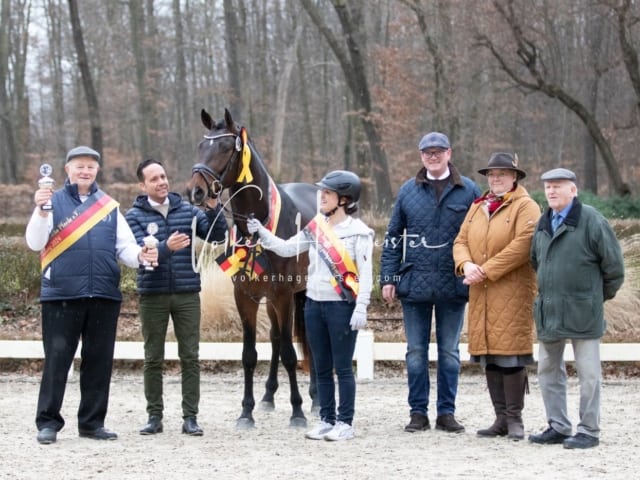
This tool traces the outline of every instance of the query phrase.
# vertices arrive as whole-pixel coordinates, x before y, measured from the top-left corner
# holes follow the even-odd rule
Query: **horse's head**
[[[202,122],[208,131],[198,146],[198,162],[192,169],[192,176],[187,185],[190,201],[197,205],[202,205],[210,198],[215,198],[225,189],[230,187],[237,182],[241,165],[242,150],[247,139],[245,132],[244,139],[242,130],[233,120],[229,111],[225,109],[224,119],[216,124],[208,112],[202,108],[201,115]]]

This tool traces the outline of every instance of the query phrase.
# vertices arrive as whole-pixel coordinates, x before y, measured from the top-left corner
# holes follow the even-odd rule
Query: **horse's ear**
[[[226,107],[225,109],[224,119],[228,131],[233,133],[237,133],[237,128],[230,112]]]
[[[208,112],[204,109],[202,109],[201,112],[201,119],[203,124],[208,130],[212,130],[214,125],[213,119],[212,118]]]

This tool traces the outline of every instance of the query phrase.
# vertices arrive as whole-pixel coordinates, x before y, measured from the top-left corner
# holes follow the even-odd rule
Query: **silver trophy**
[[[38,185],[40,189],[48,189],[52,190],[55,183],[54,179],[49,176],[52,174],[52,167],[49,163],[45,163],[40,166],[39,172],[42,176],[38,181]],[[51,200],[49,200],[39,208],[44,211],[53,211],[53,206]]]
[[[158,225],[153,222],[148,224],[147,228],[147,232],[149,235],[143,238],[143,242],[145,247],[150,248],[157,248],[158,243],[158,239],[154,236],[158,231]],[[149,263],[145,262],[145,270],[149,271],[153,271],[154,267]]]

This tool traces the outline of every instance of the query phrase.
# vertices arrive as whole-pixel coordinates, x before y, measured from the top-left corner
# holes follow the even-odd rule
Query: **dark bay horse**
[[[246,129],[235,123],[229,111],[225,109],[224,119],[217,124],[203,108],[200,117],[208,132],[198,146],[199,163],[194,166],[188,188],[192,203],[201,205],[210,197],[217,197],[223,190],[228,190],[233,220],[233,225],[230,246],[225,253],[226,260],[219,265],[231,275],[234,283],[234,297],[243,328],[243,346],[242,361],[244,372],[244,394],[241,414],[236,423],[238,428],[252,428],[255,424],[252,414],[255,404],[253,389],[253,375],[257,363],[256,336],[257,311],[262,299],[266,298],[266,307],[270,323],[270,337],[272,353],[265,394],[261,402],[263,409],[274,409],[274,394],[278,387],[277,371],[280,358],[287,372],[290,383],[290,399],[292,406],[291,426],[306,426],[306,418],[302,410],[302,401],[296,377],[297,358],[293,343],[294,321],[299,343],[304,343],[304,320],[303,313],[308,262],[308,256],[305,252],[298,257],[282,258],[272,252],[260,249],[258,242],[251,238],[247,230],[246,220],[253,215],[279,237],[286,239],[294,235],[308,223],[316,213],[316,200],[317,188],[311,184],[293,183],[276,185],[269,175],[260,155],[249,138]],[[314,394],[315,380],[312,374],[310,393]],[[304,348],[306,362],[310,356],[308,349]]]

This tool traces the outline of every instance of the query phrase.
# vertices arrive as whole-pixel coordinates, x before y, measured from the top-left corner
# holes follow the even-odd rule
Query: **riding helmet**
[[[358,202],[360,196],[361,186],[360,178],[353,172],[342,170],[338,170],[327,173],[320,181],[316,183],[318,187],[336,192],[340,196],[350,197],[352,203]]]

